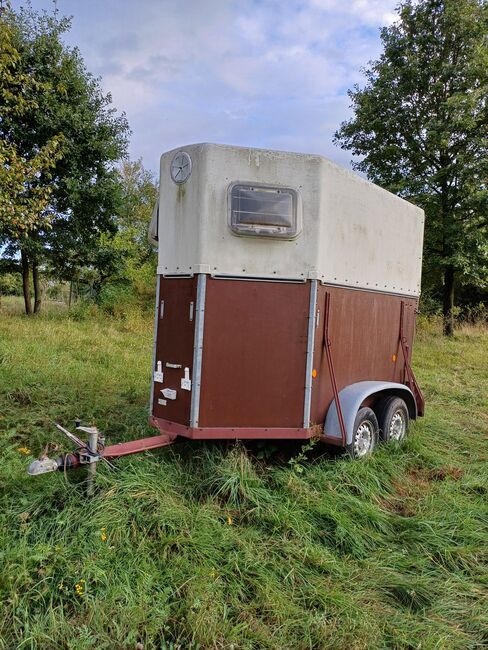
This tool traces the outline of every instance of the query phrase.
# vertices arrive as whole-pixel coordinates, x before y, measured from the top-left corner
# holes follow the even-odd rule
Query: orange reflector
[[[392,361],[395,362],[397,358],[397,355],[393,354],[392,357]]]
[[[313,369],[312,372],[312,376],[314,379],[317,375],[317,373],[316,369]]]

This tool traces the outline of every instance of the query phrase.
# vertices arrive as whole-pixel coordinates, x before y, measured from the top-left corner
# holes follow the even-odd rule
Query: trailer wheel
[[[405,438],[408,431],[409,423],[409,414],[407,406],[403,399],[395,396],[387,396],[380,399],[375,406],[375,410],[380,428],[380,439],[386,443],[392,441],[400,442]]]
[[[364,407],[359,409],[355,419],[352,440],[350,444],[346,447],[347,451],[351,457],[356,459],[363,458],[370,455],[378,443],[379,433],[378,421],[375,414],[371,408]]]

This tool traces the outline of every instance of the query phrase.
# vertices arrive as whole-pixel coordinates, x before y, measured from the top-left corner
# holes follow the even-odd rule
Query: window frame
[[[234,181],[229,185],[227,193],[228,203],[228,225],[233,235],[241,237],[261,238],[279,240],[293,240],[300,236],[302,231],[302,209],[301,196],[298,189],[287,185],[273,184],[248,181]],[[292,232],[273,232],[271,227],[267,227],[264,223],[259,231],[254,232],[251,227],[239,227],[239,223],[234,218],[232,206],[232,197],[234,189],[239,186],[248,189],[260,189],[281,191],[290,193],[292,197],[292,207],[294,227]]]

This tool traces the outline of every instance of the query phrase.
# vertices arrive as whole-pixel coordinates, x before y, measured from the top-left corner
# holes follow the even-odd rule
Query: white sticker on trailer
[[[161,390],[161,392],[166,399],[175,400],[177,396],[177,391],[173,389],[167,388]]]
[[[157,361],[157,369],[158,370],[154,371],[153,377],[153,381],[157,383],[163,383],[164,377],[164,375],[162,371],[162,365],[161,361]]]
[[[191,391],[191,381],[189,377],[189,368],[185,366],[184,373],[184,378],[181,379],[181,388],[184,390]]]
[[[163,399],[158,399],[158,404],[162,406],[166,406],[167,404],[167,400]]]

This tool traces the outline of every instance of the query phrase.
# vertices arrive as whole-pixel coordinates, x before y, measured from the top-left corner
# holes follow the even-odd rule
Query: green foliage
[[[488,356],[487,329],[467,328],[446,341],[434,320],[421,327],[414,355],[415,370],[427,397],[427,417],[416,424],[404,446],[383,447],[366,463],[331,458],[316,444],[299,474],[283,459],[258,463],[244,446],[193,441],[118,461],[119,472],[98,468],[95,497],[86,500],[83,471],[27,478],[26,464],[50,441],[60,441],[52,426],[53,419],[68,425],[78,416],[106,431],[110,443],[154,434],[146,425],[151,363],[152,323],[132,325],[100,317],[74,321],[67,311],[47,312],[31,323],[17,314],[7,298],[0,319],[0,425],[3,461],[0,467],[0,550],[3,568],[0,577],[0,647],[132,649],[140,642],[146,649],[187,648],[375,650],[417,648],[460,650],[485,647],[488,627],[486,596],[488,516],[488,466],[486,406]],[[287,454],[297,458],[298,445]]]
[[[143,167],[142,160],[133,162],[123,161],[120,170],[120,180],[122,191],[122,206],[117,216],[117,233],[111,242],[114,247],[124,251],[125,265],[118,273],[118,278],[126,280],[133,286],[136,293],[140,295],[153,296],[154,292],[156,269],[156,255],[148,242],[147,233],[154,206],[158,198],[158,189],[152,174]]]
[[[101,290],[97,300],[102,310],[107,314],[116,318],[123,318],[132,313],[141,311],[141,306],[139,298],[133,290],[131,286],[124,284],[119,284],[111,283],[104,286]]]
[[[0,212],[0,234],[18,240],[27,233],[50,227],[51,215],[46,211],[53,188],[48,184],[38,184],[37,180],[41,175],[47,180],[51,179],[52,169],[63,156],[63,135],[56,134],[27,156],[9,136],[8,128],[0,126]],[[39,82],[35,77],[19,71],[21,56],[13,41],[13,28],[0,16],[0,125],[7,123],[12,119],[21,120],[28,112],[38,108],[38,97],[52,94],[51,84]]]
[[[91,300],[81,299],[78,300],[70,307],[69,312],[70,319],[79,322],[99,318],[99,311],[96,305]]]
[[[453,281],[488,288],[488,153],[488,4],[483,0],[407,0],[399,7],[399,20],[381,31],[384,53],[365,70],[366,84],[362,89],[357,86],[349,92],[355,117],[341,125],[335,142],[362,158],[354,165],[373,181],[421,206],[427,212],[424,257],[424,288],[437,290],[444,284],[444,312],[452,308]]]
[[[288,461],[290,466],[295,472],[300,474],[304,472],[305,465],[308,461],[308,452],[312,451],[318,442],[318,438],[311,438],[307,443],[303,445],[299,453]]]
[[[18,274],[8,273],[0,273],[0,295],[11,295],[20,296],[22,293],[22,285],[20,276]]]
[[[476,304],[470,305],[463,310],[460,310],[460,316],[458,320],[460,324],[468,322],[474,324],[481,323],[488,324],[488,304],[484,302],[480,302]]]
[[[110,274],[105,277],[101,283],[102,287],[98,297],[98,304],[111,315],[121,316],[127,312],[152,310],[154,302],[157,256],[148,243],[147,232],[153,209],[158,197],[158,190],[152,174],[143,168],[142,160],[133,162],[124,161],[119,170],[122,195],[122,206],[115,219],[117,231],[114,236],[102,236],[100,242],[100,254],[106,255],[114,261]]]

